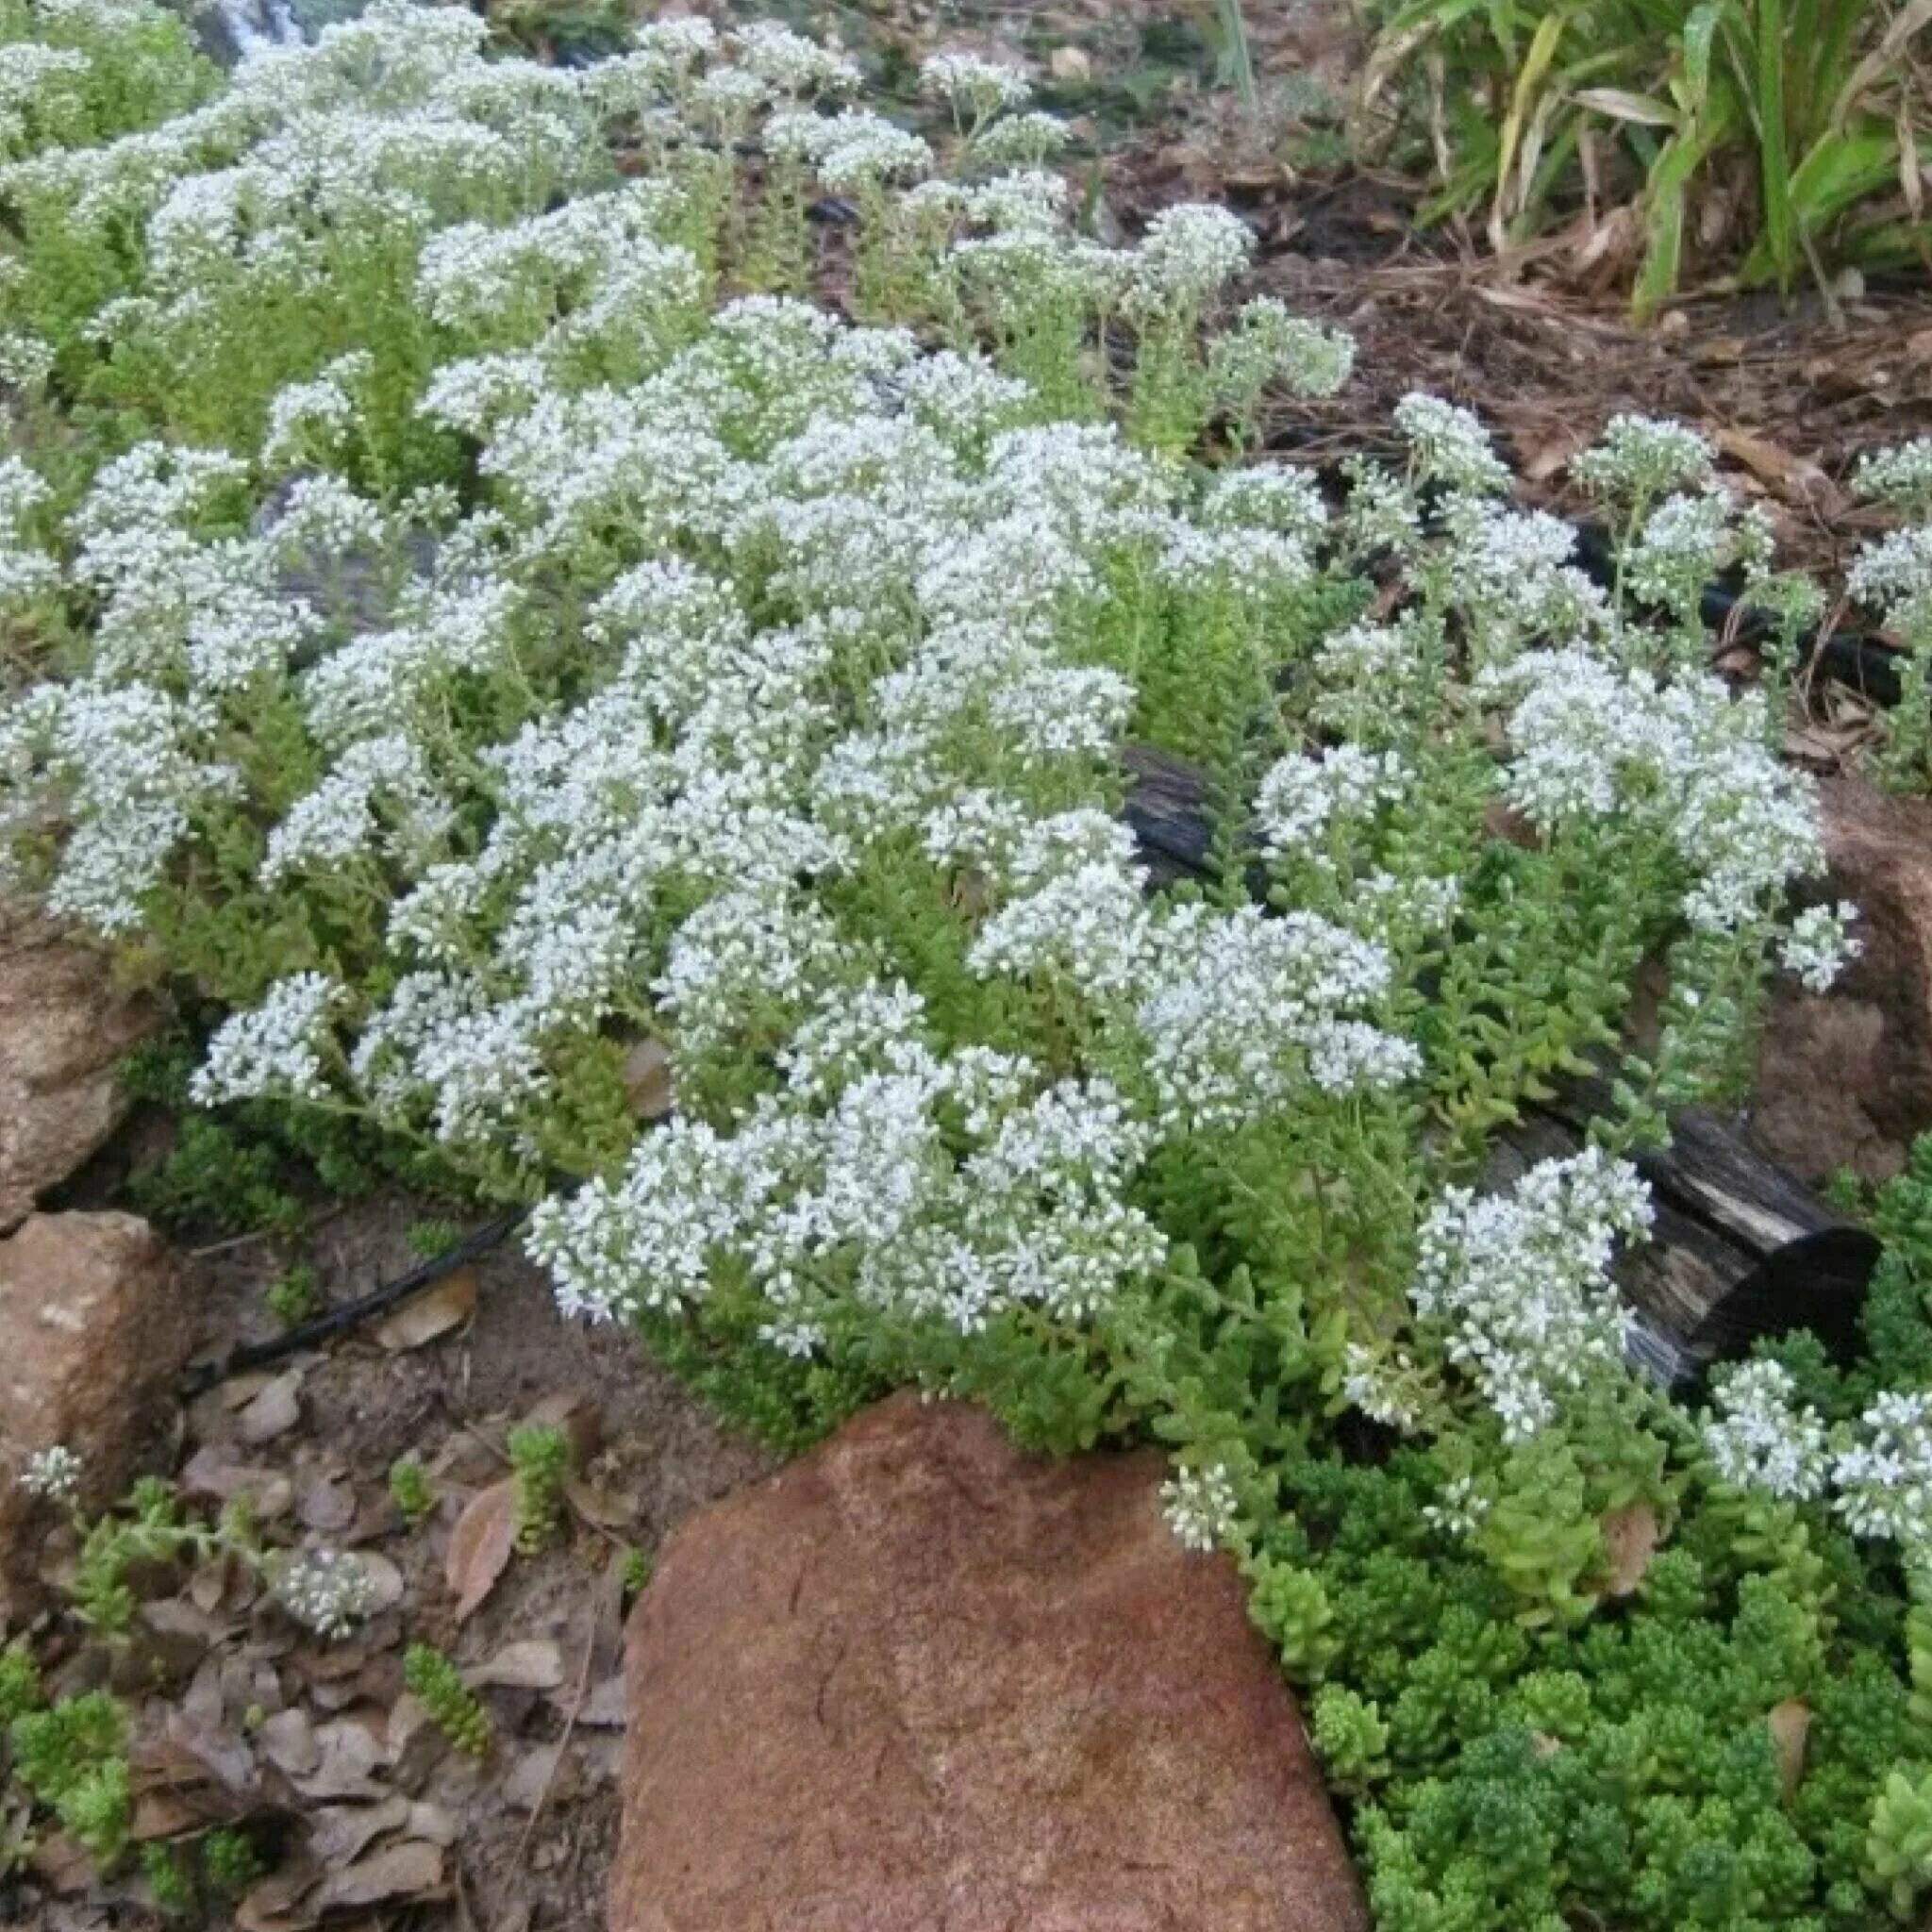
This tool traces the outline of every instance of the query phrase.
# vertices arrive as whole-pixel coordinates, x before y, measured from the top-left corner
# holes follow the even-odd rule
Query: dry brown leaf
[[[300,1393],[304,1378],[302,1371],[293,1368],[277,1376],[259,1390],[239,1412],[236,1427],[241,1440],[250,1447],[260,1447],[292,1429],[301,1421]]]
[[[367,1577],[371,1593],[369,1615],[373,1617],[400,1605],[406,1592],[406,1582],[400,1568],[389,1557],[376,1551],[361,1550],[357,1553],[357,1558]]]
[[[1767,1715],[1767,1723],[1782,1792],[1787,1805],[1794,1798],[1802,1778],[1812,1713],[1803,1700],[1791,1697],[1775,1706]]]
[[[321,1755],[310,1718],[300,1707],[292,1707],[267,1718],[256,1734],[264,1758],[290,1778],[306,1777],[316,1770]]]
[[[72,1839],[60,1832],[40,1838],[28,1857],[28,1865],[40,1881],[58,1895],[70,1895],[86,1890],[92,1882],[95,1868],[92,1857]]]
[[[358,1909],[401,1900],[424,1901],[443,1895],[445,1860],[442,1848],[425,1840],[408,1840],[379,1849],[353,1864],[329,1874],[316,1890],[312,1903],[317,1911]]]
[[[417,1349],[468,1322],[475,1312],[478,1284],[474,1269],[466,1265],[453,1270],[420,1294],[411,1297],[376,1325],[374,1333],[379,1345],[392,1353]]]
[[[497,1687],[544,1690],[554,1690],[563,1682],[565,1672],[560,1647],[551,1640],[533,1639],[509,1641],[486,1661],[464,1672],[465,1681],[473,1688]]]
[[[318,1728],[314,1735],[319,1756],[314,1771],[291,1781],[304,1796],[312,1799],[381,1799],[389,1794],[384,1785],[372,1774],[389,1759],[386,1748],[365,1724],[352,1718],[341,1718]]]
[[[136,1843],[178,1837],[203,1828],[208,1823],[207,1809],[190,1804],[167,1790],[142,1793],[136,1802],[129,1829],[130,1840]]]
[[[615,1530],[625,1528],[636,1521],[640,1507],[636,1497],[615,1491],[591,1481],[572,1477],[565,1484],[566,1498],[575,1511],[584,1520],[600,1528]]]
[[[308,1815],[308,1848],[313,1857],[331,1870],[356,1862],[378,1839],[408,1826],[413,1809],[409,1801],[399,1795],[374,1805],[333,1805],[317,1807]]]
[[[1720,428],[1714,436],[1719,447],[1768,488],[1788,501],[1796,504],[1817,504],[1822,509],[1838,502],[1838,490],[1815,460],[1800,457],[1765,438],[1735,428]]]
[[[181,1481],[185,1493],[207,1496],[225,1503],[240,1498],[246,1500],[258,1520],[271,1520],[285,1513],[292,1501],[292,1485],[285,1474],[225,1459],[211,1448],[204,1446],[192,1457],[182,1471]]]
[[[1571,460],[1589,440],[1588,432],[1580,427],[1557,429],[1543,437],[1527,450],[1521,467],[1521,473],[1525,480],[1534,483],[1547,482],[1566,468]]]
[[[249,1891],[235,1908],[234,1922],[240,1932],[304,1932],[318,1923],[319,1913],[303,1906],[304,1896],[313,1889],[320,1874],[316,1862],[306,1851],[298,1850],[293,1857],[285,1858],[274,1873]]]
[[[445,1558],[445,1578],[456,1600],[455,1620],[463,1623],[484,1602],[508,1566],[514,1545],[516,1530],[515,1482],[507,1478],[475,1494],[465,1506],[453,1530]]]
[[[631,1110],[640,1118],[649,1120],[662,1118],[673,1110],[675,1100],[671,1056],[667,1044],[654,1037],[638,1041],[627,1052],[623,1068],[623,1080]]]
[[[1653,1506],[1640,1501],[1607,1513],[1599,1522],[1608,1549],[1610,1569],[1607,1590],[1612,1597],[1625,1597],[1634,1592],[1645,1575],[1659,1541],[1660,1527]]]
[[[608,1677],[591,1689],[576,1711],[575,1722],[579,1727],[593,1729],[617,1729],[625,1727],[627,1716],[626,1690],[624,1676],[619,1674]],[[560,1706],[564,1700],[554,1700]]]
[[[525,1414],[524,1423],[533,1426],[562,1429],[568,1441],[571,1468],[582,1468],[602,1443],[603,1419],[600,1404],[575,1391],[560,1391],[541,1398]]]

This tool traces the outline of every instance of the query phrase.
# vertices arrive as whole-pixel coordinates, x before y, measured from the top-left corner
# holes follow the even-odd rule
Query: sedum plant
[[[404,1657],[404,1681],[408,1690],[422,1701],[433,1722],[456,1749],[479,1758],[487,1753],[493,1734],[488,1711],[446,1655],[425,1642],[410,1644]]]
[[[1728,1090],[1775,974],[1824,986],[1854,941],[1846,908],[1790,907],[1824,862],[1811,789],[1773,755],[1775,690],[1739,694],[1709,673],[1700,590],[1720,570],[1769,612],[1805,604],[1691,431],[1624,418],[1578,464],[1617,534],[1610,572],[1586,574],[1565,525],[1514,507],[1508,467],[1472,415],[1422,394],[1396,408],[1391,458],[1351,460],[1336,485],[1249,454],[1262,415],[1348,378],[1347,341],[1238,288],[1253,237],[1225,208],[1177,206],[1125,248],[1085,238],[1018,76],[949,56],[924,76],[951,127],[931,142],[858,106],[847,64],[783,30],[648,21],[621,55],[569,70],[488,56],[473,16],[381,0],[358,20],[245,61],[222,92],[119,139],[43,142],[1,169],[21,446],[0,476],[11,691],[0,721],[0,832],[15,876],[201,1016],[198,1106],[533,1210],[528,1240],[567,1315],[625,1324],[775,1443],[794,1447],[894,1382],[979,1399],[1043,1448],[1144,1432],[1176,1458],[1167,1507],[1191,1547],[1234,1550],[1288,1669],[1325,1687],[1319,1712],[1386,1926],[1855,1924],[1884,1888],[1865,1861],[1879,1748],[1911,1748],[1901,1579],[1925,1574],[1918,1390],[1886,1383],[1726,1385],[1700,1419],[1632,1375],[1611,1263],[1652,1217],[1634,1162],[1681,1105]],[[1130,824],[1124,745],[1189,761],[1204,800],[1205,864],[1163,884]],[[1581,1151],[1493,1185],[1497,1135],[1564,1076],[1604,1070],[1613,1093]],[[1765,1806],[1768,1712],[1809,1696],[1820,1743],[1789,1816]],[[353,1577],[319,1555],[278,1578],[283,1602],[324,1630],[355,1614]],[[858,214],[838,312],[818,299],[809,206],[831,194]],[[412,1685],[468,1749],[488,1740],[447,1659],[412,1651]],[[1663,1541],[1634,1610],[1606,1527],[1637,1521]],[[666,1056],[675,1113],[641,1121],[627,1067],[641,1043]],[[1640,1046],[1628,1009],[1646,960],[1669,989]]]

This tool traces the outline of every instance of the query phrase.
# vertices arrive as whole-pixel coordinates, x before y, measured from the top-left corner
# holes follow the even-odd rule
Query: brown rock
[[[69,1176],[105,1142],[125,1111],[114,1079],[115,1063],[155,1023],[152,1002],[114,989],[104,955],[62,935],[57,927],[15,903],[0,903],[0,1233],[16,1225],[31,1211],[39,1193]]]
[[[171,1250],[144,1221],[120,1213],[34,1215],[0,1245],[0,1563],[16,1572],[25,1553],[16,1548],[16,1532],[35,1505],[18,1486],[18,1476],[32,1453],[58,1443],[81,1457],[87,1492],[97,1503],[118,1494],[127,1481],[133,1457],[188,1353],[192,1332]]]
[[[1759,1054],[1752,1122],[1753,1136],[1764,1152],[1807,1182],[1821,1185],[1844,1167],[1877,1180],[1901,1171],[1910,1140],[1932,1127],[1932,800],[1881,794],[1862,780],[1837,777],[1820,787],[1831,875],[1820,896],[1857,904],[1862,953],[1826,996],[1786,984],[1774,996]]]
[[[1158,1513],[1159,1458],[1148,1454],[1054,1463],[1024,1457],[980,1412],[902,1395],[877,1406],[808,1457],[687,1523],[668,1547],[628,1632],[629,1723],[623,1835],[610,1899],[611,1932],[1357,1932],[1367,1917],[1292,1700],[1265,1643],[1249,1624],[1232,1563],[1184,1553]]]

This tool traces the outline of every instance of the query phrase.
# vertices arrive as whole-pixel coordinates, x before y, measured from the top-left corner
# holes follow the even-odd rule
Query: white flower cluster
[[[725,1134],[681,1117],[641,1142],[621,1183],[594,1181],[572,1198],[546,1201],[533,1219],[530,1250],[552,1270],[564,1311],[606,1319],[702,1300],[721,1275],[752,1284],[772,1308],[767,1339],[792,1353],[811,1353],[845,1307],[943,1323],[969,1334],[1015,1307],[1037,1307],[1072,1322],[1088,1318],[1161,1260],[1162,1240],[1124,1192],[1151,1143],[1151,1134],[1104,1081],[1049,1080],[1031,1063],[974,1049],[941,1059],[923,1042],[923,1004],[902,987],[874,986],[835,996],[794,1035],[785,1053],[789,1079]]]
[[[1206,1554],[1224,1545],[1234,1531],[1238,1518],[1238,1501],[1230,1474],[1224,1465],[1217,1463],[1199,1469],[1184,1469],[1161,1484],[1159,1492],[1166,1519],[1176,1540],[1189,1551]]]
[[[30,1454],[17,1480],[21,1488],[32,1496],[70,1507],[78,1500],[84,1470],[80,1457],[68,1446],[57,1444],[44,1447]]]
[[[377,1587],[366,1564],[353,1553],[319,1549],[287,1555],[272,1568],[271,1589],[275,1601],[291,1620],[326,1641],[346,1639],[374,1611],[378,1600]]]
[[[1922,1575],[1932,1574],[1932,1391],[1890,1391],[1876,1398],[1859,1418],[1857,1439],[1840,1448],[1831,1467],[1837,1509],[1856,1536],[1885,1539],[1899,1545],[1908,1563]]]
[[[1564,1393],[1579,1389],[1592,1371],[1623,1359],[1626,1316],[1608,1274],[1618,1240],[1641,1237],[1652,1219],[1648,1191],[1632,1167],[1591,1148],[1568,1159],[1543,1161],[1528,1171],[1509,1192],[1479,1197],[1461,1188],[1448,1191],[1427,1215],[1420,1234],[1418,1274],[1410,1297],[1419,1315],[1441,1330],[1448,1358],[1468,1373],[1513,1441],[1532,1436],[1557,1417]]]
[[[1921,436],[1907,442],[1862,456],[1853,473],[1850,485],[1855,494],[1866,500],[1881,503],[1901,512],[1921,517],[1932,516],[1932,437]]]
[[[1569,470],[1574,480],[1600,495],[1627,502],[1646,503],[1675,491],[1702,490],[1711,479],[1716,450],[1706,437],[1683,424],[1632,413],[1620,413],[1612,417],[1598,440],[1573,461]]]
[[[1829,1433],[1814,1410],[1794,1407],[1795,1385],[1789,1371],[1773,1360],[1758,1360],[1722,1368],[1711,1378],[1715,1418],[1705,1425],[1703,1442],[1721,1478],[1735,1487],[1759,1489],[1775,1497],[1807,1500],[1824,1494],[1829,1476]]]
[[[1730,931],[1774,912],[1791,884],[1825,869],[1813,788],[1767,750],[1761,698],[1753,693],[1739,701],[1714,677],[1682,676],[1660,687],[1647,672],[1625,671],[1580,647],[1530,652],[1479,680],[1480,694],[1508,704],[1507,727],[1513,756],[1504,787],[1509,802],[1543,833],[1594,821],[1642,831],[1674,850],[1686,880],[1682,908],[1692,926],[1705,931]]]
[[[1815,1409],[1798,1401],[1793,1377],[1780,1363],[1764,1358],[1721,1370],[1713,1377],[1714,1412],[1703,1424],[1703,1443],[1722,1481],[1795,1502],[1829,1498],[1832,1509],[1857,1537],[1892,1541],[1913,1572],[1932,1576],[1932,1391],[1894,1391],[1878,1395],[1851,1424],[1830,1429]]]
[[[1862,953],[1862,942],[1851,929],[1858,915],[1857,908],[1848,902],[1807,908],[1795,917],[1781,942],[1779,956],[1782,965],[1811,992],[1822,994],[1828,991],[1847,964]]]

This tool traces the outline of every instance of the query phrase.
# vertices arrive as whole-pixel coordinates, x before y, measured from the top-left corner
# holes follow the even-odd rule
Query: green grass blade
[[[1786,22],[1784,0],[1757,0],[1756,95],[1760,149],[1759,167],[1765,241],[1775,266],[1780,291],[1790,292],[1799,261],[1799,239],[1791,194],[1791,172],[1787,142],[1787,108],[1785,95]]]

